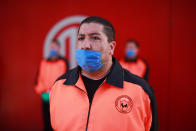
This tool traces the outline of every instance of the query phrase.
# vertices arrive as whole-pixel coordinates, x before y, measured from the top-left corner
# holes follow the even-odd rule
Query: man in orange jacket
[[[40,65],[36,80],[35,89],[36,93],[41,96],[42,100],[42,108],[44,124],[44,131],[50,131],[52,130],[50,122],[49,103],[49,93],[53,84],[58,77],[66,72],[68,68],[68,63],[60,57],[59,53],[60,49],[60,45],[57,40],[53,40],[50,45],[50,51],[49,58],[45,60],[45,59],[42,60]]]
[[[87,18],[81,22],[78,33],[78,37],[76,53],[76,59],[79,66],[69,71],[65,74],[57,79],[50,93],[50,105],[51,123],[54,130],[59,131],[132,131],[158,131],[158,126],[157,111],[155,97],[152,88],[142,79],[130,73],[126,70],[122,68],[118,61],[112,56],[116,45],[115,38],[115,32],[111,23],[103,18],[94,16]]]
[[[135,40],[131,39],[126,42],[125,49],[125,58],[119,61],[123,68],[127,69],[127,70],[136,75],[143,78],[147,81],[149,80],[149,68],[147,63],[143,58],[139,57],[138,58],[139,48],[139,43]]]

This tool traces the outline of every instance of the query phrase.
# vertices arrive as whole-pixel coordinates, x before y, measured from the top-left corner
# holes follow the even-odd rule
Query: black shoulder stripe
[[[74,68],[70,70],[69,70],[64,74],[57,79],[56,81],[62,80],[63,79],[67,79],[71,73],[72,74],[76,69]]]
[[[141,60],[147,65],[148,65],[148,61],[147,63],[146,59],[140,57]]]
[[[125,81],[140,85],[143,89],[149,96],[151,102],[152,118],[152,123],[150,131],[158,131],[158,118],[157,105],[156,100],[154,94],[153,88],[143,79],[129,72],[128,70],[124,69],[123,68],[124,72],[124,79]]]
[[[62,76],[58,77],[56,81],[63,80],[61,79],[66,79],[67,77],[67,73],[63,74]]]

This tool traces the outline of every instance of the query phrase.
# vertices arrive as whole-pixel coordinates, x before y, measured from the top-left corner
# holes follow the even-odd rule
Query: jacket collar
[[[122,67],[117,60],[113,57],[113,64],[111,68],[109,73],[108,74],[106,78],[106,83],[120,88],[123,88],[123,79],[124,81],[123,74],[123,69]],[[67,75],[68,76],[65,82],[63,83],[66,85],[76,85],[78,82],[78,80],[82,81],[81,80],[79,76],[79,75],[81,71],[81,69],[78,65],[77,67],[71,70]]]

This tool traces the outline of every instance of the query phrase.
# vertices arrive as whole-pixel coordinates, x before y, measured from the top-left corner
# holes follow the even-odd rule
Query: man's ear
[[[113,41],[109,43],[110,49],[110,55],[113,55],[114,53],[115,47],[116,45],[116,41]]]

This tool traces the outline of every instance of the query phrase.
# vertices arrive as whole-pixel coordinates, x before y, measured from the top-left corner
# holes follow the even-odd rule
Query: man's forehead
[[[85,23],[81,25],[79,31],[79,35],[82,34],[99,34],[103,33],[103,25],[102,25],[98,23]]]
[[[55,42],[51,42],[50,45],[53,46],[57,46],[59,45]]]
[[[133,42],[128,42],[125,44],[130,45],[137,45]]]
[[[134,42],[128,42],[126,45],[126,47],[136,47],[137,49],[137,47]]]

